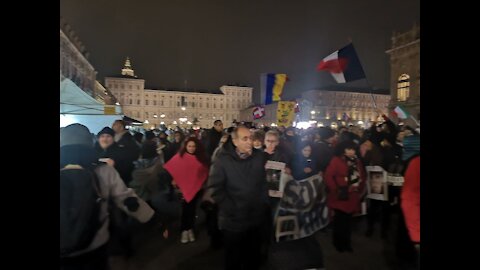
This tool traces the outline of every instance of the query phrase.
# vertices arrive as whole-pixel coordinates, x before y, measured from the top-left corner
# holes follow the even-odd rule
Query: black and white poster
[[[274,197],[278,197],[278,198],[282,197],[284,185],[284,182],[287,176],[284,172],[286,164],[281,162],[273,161],[267,161],[266,165],[265,165],[267,181],[267,185],[269,190],[269,196]]]
[[[388,192],[387,177],[387,173],[382,167],[378,166],[366,166],[367,178],[367,198],[386,201],[388,200]]]

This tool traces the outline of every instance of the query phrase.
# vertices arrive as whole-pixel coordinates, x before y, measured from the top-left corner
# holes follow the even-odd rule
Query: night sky
[[[352,40],[371,86],[375,89],[388,89],[390,85],[390,68],[388,55],[384,52],[391,47],[392,31],[402,32],[410,30],[415,22],[419,23],[420,11],[419,0],[333,0],[329,1],[315,0],[174,0],[129,0],[70,0],[61,2],[60,15],[70,24],[90,53],[89,60],[98,72],[97,78],[103,85],[105,76],[119,75],[126,56],[130,56],[136,76],[146,80],[146,89],[184,89],[186,79],[188,88],[214,90],[225,84],[236,84],[254,87],[254,102],[260,102],[260,73],[286,73],[290,79],[285,86],[283,100],[300,96],[301,92],[337,84],[328,72],[316,72],[316,67],[320,60],[334,51],[348,44]],[[364,79],[345,86],[367,87]]]

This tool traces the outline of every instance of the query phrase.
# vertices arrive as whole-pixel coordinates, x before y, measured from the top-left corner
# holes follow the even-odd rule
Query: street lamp
[[[152,117],[157,118],[158,117],[157,114],[153,114],[155,115]]]
[[[161,118],[165,118],[165,114],[162,113],[160,116]]]
[[[316,113],[313,109],[311,112],[312,115]]]
[[[182,111],[185,111],[186,109],[183,105],[181,108]]]

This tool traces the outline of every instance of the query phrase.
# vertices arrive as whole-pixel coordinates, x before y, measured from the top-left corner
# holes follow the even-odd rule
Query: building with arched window
[[[420,121],[420,26],[414,25],[412,29],[404,33],[394,33],[392,39],[392,48],[385,52],[390,55],[391,73],[391,98],[389,106],[389,111],[391,111],[398,105],[405,109],[413,116]]]

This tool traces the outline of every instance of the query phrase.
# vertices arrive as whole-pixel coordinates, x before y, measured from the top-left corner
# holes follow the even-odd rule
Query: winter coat
[[[245,159],[241,159],[236,152],[234,145],[228,142],[224,146],[220,152],[218,157],[211,166],[210,171],[207,188],[211,189],[213,200],[218,204],[219,210],[219,228],[231,231],[241,232],[260,225],[264,223],[268,217],[269,206],[268,193],[265,168],[266,158],[264,154],[261,150],[253,149],[252,155]]]
[[[317,160],[313,157],[306,158],[300,153],[295,156],[290,166],[292,171],[292,176],[297,180],[301,180],[309,177],[319,173],[318,163]],[[312,170],[310,173],[305,173],[304,170],[307,166],[308,167]]]
[[[267,160],[282,162],[288,164],[291,162],[291,157],[288,153],[286,149],[280,145],[277,145],[273,154],[270,154],[266,152],[265,153]]]
[[[120,148],[115,142],[106,149],[102,149],[98,143],[95,144],[95,149],[99,158],[109,158],[115,161],[114,168],[117,170],[125,184],[129,184],[131,177],[131,173],[133,169],[133,162],[125,155],[125,151]]]
[[[139,158],[141,149],[133,137],[129,132],[125,132],[117,143],[122,161],[122,165],[118,167],[118,171],[127,186],[132,178],[132,172],[134,168],[134,162]]]
[[[405,219],[406,224],[410,237],[413,242],[420,242],[420,156],[417,156],[412,159],[408,165],[407,169],[404,176],[404,183],[401,194],[401,206]]]
[[[323,141],[320,141],[320,142],[313,144],[312,152],[312,156],[317,160],[317,167],[318,167],[320,171],[325,172],[325,171],[327,167],[334,155],[334,153],[333,148],[329,146],[327,142]]]
[[[330,209],[337,209],[347,213],[354,213],[360,211],[360,195],[363,194],[366,182],[366,175],[365,170],[360,159],[357,159],[357,166],[360,176],[360,180],[358,187],[350,186],[349,191],[349,199],[345,201],[338,200],[337,195],[337,186],[347,186],[346,178],[348,177],[349,169],[346,160],[342,157],[335,156],[329,164],[325,173],[325,178],[328,191],[327,196],[327,204]]]
[[[223,132],[219,132],[214,129],[216,128],[213,128],[209,130],[208,135],[206,149],[207,153],[209,157],[212,157],[215,150],[219,145],[219,143],[223,135]]]
[[[124,204],[125,199],[130,198],[138,198],[134,191],[131,189],[126,187],[116,170],[112,167],[107,165],[96,167],[95,172],[98,178],[100,190],[102,197],[107,199],[101,205],[99,220],[104,221],[91,243],[86,249],[73,253],[69,256],[76,256],[90,252],[106,244],[109,239],[109,225],[108,202],[111,198],[116,206],[130,216],[131,216],[143,223],[149,222],[154,214],[154,210],[144,201],[140,199],[137,199],[139,206],[136,211],[129,211],[127,207]]]
[[[138,196],[147,201],[151,201],[152,197],[156,196],[160,191],[168,192],[169,186],[168,182],[164,183],[160,182],[162,181],[161,175],[164,171],[162,161],[158,158],[154,159],[140,159],[135,162],[136,167],[132,173],[132,180],[129,185],[133,189],[134,189]]]

